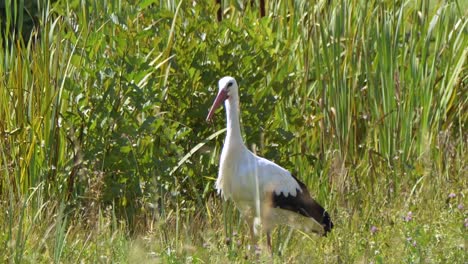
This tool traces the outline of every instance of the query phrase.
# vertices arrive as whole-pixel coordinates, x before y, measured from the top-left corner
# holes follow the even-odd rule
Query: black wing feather
[[[307,217],[313,218],[324,226],[325,233],[331,231],[333,224],[328,213],[325,209],[312,198],[305,184],[299,180],[294,176],[292,176],[297,182],[302,190],[297,190],[296,196],[291,195],[285,196],[282,192],[278,195],[273,192],[272,195],[272,206],[276,208],[280,208],[286,210],[292,211]]]

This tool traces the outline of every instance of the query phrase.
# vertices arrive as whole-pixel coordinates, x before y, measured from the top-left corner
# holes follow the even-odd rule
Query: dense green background
[[[224,75],[236,76],[240,89],[243,131],[246,144],[259,154],[291,170],[308,185],[314,197],[330,211],[336,227],[330,236],[323,239],[282,227],[274,233],[274,248],[279,262],[288,261],[407,263],[453,263],[466,259],[467,195],[467,55],[468,51],[467,6],[463,1],[267,1],[267,16],[260,19],[256,1],[252,6],[245,1],[223,1],[224,21],[217,22],[215,1],[77,1],[8,1],[1,5],[0,98],[0,192],[2,211],[0,215],[0,243],[5,250],[2,259],[8,262],[133,262],[137,261],[202,262],[269,260],[268,253],[255,254],[248,249],[248,233],[234,208],[215,195],[213,186],[223,139],[224,113],[217,113],[214,124],[205,123],[205,118],[217,91],[217,80]]]

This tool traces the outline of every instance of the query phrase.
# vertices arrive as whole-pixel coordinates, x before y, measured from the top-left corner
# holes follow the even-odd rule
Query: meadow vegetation
[[[218,22],[216,1],[98,0],[18,1],[6,0],[1,7],[0,75],[0,263],[185,263],[268,262],[272,259],[267,251],[250,249],[248,228],[230,202],[225,203],[213,190],[224,135],[224,114],[218,113],[215,123],[204,122],[217,90],[217,80],[226,74],[236,77],[240,87],[243,134],[249,147],[293,172],[306,183],[314,197],[330,212],[336,228],[325,238],[282,227],[273,232],[274,263],[465,263],[467,258],[466,248],[468,221],[467,201],[468,41],[468,5],[462,0],[441,1],[407,0],[267,1],[266,17],[259,17],[258,1],[223,0],[223,20]]]

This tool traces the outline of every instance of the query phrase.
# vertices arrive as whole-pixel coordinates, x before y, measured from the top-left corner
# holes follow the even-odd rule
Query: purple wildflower
[[[450,198],[455,198],[456,196],[456,194],[452,192],[453,193],[451,193],[447,196]]]
[[[460,210],[463,210],[464,208],[463,204],[461,203],[460,203],[457,208]]]
[[[406,239],[408,243],[409,243],[413,246],[416,246],[417,244],[416,240],[413,240],[412,237],[407,237],[407,239]]]
[[[412,220],[412,213],[410,210],[404,218],[406,222],[408,222]]]
[[[373,234],[377,233],[378,229],[376,226],[372,226],[370,229],[371,234]]]

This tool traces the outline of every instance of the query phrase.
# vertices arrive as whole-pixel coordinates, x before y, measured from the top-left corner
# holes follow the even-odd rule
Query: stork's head
[[[235,96],[237,96],[238,92],[238,86],[236,81],[233,77],[228,76],[221,78],[218,83],[219,89],[219,90],[218,94],[210,110],[206,120],[209,121],[211,120],[214,113],[217,108],[219,108],[224,101]]]

